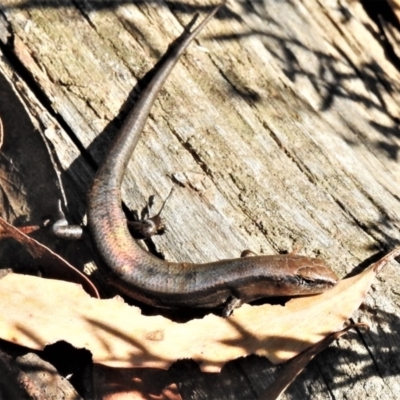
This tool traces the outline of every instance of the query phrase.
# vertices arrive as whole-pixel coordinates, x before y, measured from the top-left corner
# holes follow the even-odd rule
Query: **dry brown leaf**
[[[96,364],[93,367],[93,381],[95,393],[94,395],[95,399],[108,400],[183,400],[176,385],[173,381],[169,371],[139,368],[131,369],[112,368]]]
[[[86,348],[92,352],[94,362],[115,367],[139,367],[168,368],[171,363],[180,358],[191,358],[199,362],[202,371],[218,371],[227,361],[250,354],[265,356],[275,363],[281,363],[295,356],[340,328],[363,301],[377,270],[395,257],[400,255],[399,247],[359,275],[340,281],[336,287],[320,295],[293,299],[285,305],[242,306],[230,318],[223,318],[212,315],[180,324],[159,316],[150,317],[141,315],[140,309],[127,305],[119,299],[101,300],[91,298],[77,285],[65,282],[42,279],[23,275],[11,274],[0,280],[1,307],[0,335],[2,339],[35,349],[41,349],[48,344],[64,340],[79,348]]]
[[[7,237],[15,240],[22,244],[32,257],[37,260],[40,260],[41,271],[43,276],[56,279],[60,279],[81,284],[86,291],[91,295],[100,299],[100,296],[96,288],[90,280],[81,272],[51,250],[34,239],[28,236],[20,230],[6,222],[5,220],[0,217],[0,237],[3,238]]]
[[[0,118],[0,148],[2,147],[3,141],[3,126],[1,116]]]
[[[307,365],[315,356],[326,348],[335,340],[339,338],[347,332],[348,330],[358,328],[368,328],[368,325],[361,323],[357,324],[352,324],[341,330],[331,334],[299,355],[287,362],[280,371],[279,375],[273,383],[264,390],[262,394],[258,398],[258,400],[276,400],[288,387],[303,370]]]
[[[388,0],[388,2],[397,18],[400,23],[400,0]]]

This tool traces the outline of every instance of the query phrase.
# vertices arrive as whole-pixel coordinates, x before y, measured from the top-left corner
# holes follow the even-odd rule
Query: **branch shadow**
[[[265,46],[274,57],[282,62],[286,76],[293,81],[304,77],[309,80],[322,99],[320,112],[333,108],[336,99],[343,98],[364,104],[367,108],[376,110],[389,116],[392,124],[385,126],[374,121],[369,121],[371,128],[381,133],[382,139],[372,143],[376,150],[381,152],[390,159],[398,160],[399,148],[395,143],[390,143],[387,139],[400,137],[397,118],[387,109],[382,91],[392,92],[399,91],[400,87],[396,82],[392,82],[377,64],[373,61],[354,66],[343,51],[337,48],[342,58],[335,58],[327,52],[313,50],[299,40],[289,36],[279,36],[269,31],[267,26],[265,30],[245,32],[234,36],[218,36],[217,40],[235,40],[239,38],[256,35],[262,37]],[[398,359],[400,354],[396,333],[400,324],[398,319],[385,312],[380,312],[380,317],[391,321],[390,330],[393,334],[388,335],[387,341],[382,342],[382,337],[376,333],[368,334],[371,343],[368,354],[359,354],[351,350],[330,348],[311,363],[306,374],[316,376],[324,390],[351,387],[357,380],[373,376],[387,377],[399,374]],[[176,364],[171,371],[181,390],[187,396],[192,396],[196,392],[199,398],[209,398],[210,394],[221,387],[221,398],[248,399],[255,398],[270,383],[264,379],[274,367],[266,360],[254,356],[227,364],[220,374],[204,374],[191,362],[181,369],[182,363]],[[153,72],[151,70],[132,91],[119,113],[85,151],[83,161],[90,159],[90,153],[95,152],[103,154],[119,128],[123,119]],[[21,3],[17,8],[23,10],[29,10],[41,7],[57,8],[62,7],[79,7],[83,14],[93,10],[111,10],[124,4],[132,4],[132,1],[106,0],[81,2],[52,0],[46,1],[38,0]],[[363,364],[358,376],[349,378],[339,364],[325,365],[324,360],[328,355]],[[341,89],[345,83],[354,79],[361,79],[369,90],[374,94],[376,99],[372,99],[359,93]],[[168,2],[168,7],[174,12],[192,14],[197,11],[206,12],[210,10],[210,6],[188,6],[181,2]],[[298,50],[304,51],[319,60],[318,73],[309,72],[295,55]],[[310,394],[309,377],[297,380],[289,392],[294,396]],[[82,159],[71,164],[71,169],[62,174],[62,180],[65,187],[73,186],[71,176],[80,175]],[[83,212],[72,204],[71,212],[79,222],[83,219]],[[242,2],[243,8],[248,13],[255,12],[254,3]],[[151,370],[152,380],[165,379],[165,373]],[[29,202],[33,205],[42,204],[37,195],[29,188],[32,198]],[[249,95],[246,89],[238,88],[231,93],[245,97]],[[241,17],[227,10],[222,18],[241,19]],[[54,207],[60,192],[54,191],[49,196]],[[251,392],[241,393],[243,386],[243,379],[252,388]],[[262,101],[259,93],[251,93],[250,101]],[[271,17],[262,15],[268,21],[278,26],[281,22]],[[42,216],[48,214],[48,210],[39,209],[33,214]],[[329,377],[341,376],[340,382],[326,382]],[[389,362],[380,363],[380,353],[389,357]],[[97,328],[108,330],[118,337],[118,332],[113,331],[111,327],[102,326]],[[5,131],[13,130],[5,119]],[[154,3],[147,1],[137,1],[136,5]],[[343,72],[343,66],[352,68],[350,72]],[[200,389],[203,385],[207,387],[203,393],[199,393]],[[76,197],[70,192],[66,195],[71,199]],[[377,225],[388,222],[384,217]],[[135,369],[133,376],[142,375]],[[55,180],[54,175],[45,180]],[[11,8],[2,6],[5,12]],[[43,177],[39,178],[36,182],[43,182]],[[31,124],[25,120],[24,127]],[[18,109],[23,110],[22,105],[17,105]],[[387,237],[387,242],[391,244],[391,238]]]
[[[166,390],[176,393],[175,382],[183,399],[207,399],[211,398],[245,400],[256,399],[277,377],[284,366],[275,365],[263,357],[249,355],[249,356],[228,362],[219,373],[206,373],[201,371],[201,366],[193,360],[181,360],[173,363],[168,370],[153,368],[123,368],[94,365],[94,385],[96,392],[103,396],[134,391],[141,393],[144,398],[153,399],[153,396],[162,396]],[[357,330],[350,332],[338,341],[341,345],[335,344],[316,356],[285,393],[291,398],[307,398],[313,395],[337,391],[348,391],[360,381],[375,377],[383,379],[395,377],[400,373],[400,366],[397,361],[400,354],[400,349],[397,332],[400,325],[398,316],[379,310],[372,310],[376,321],[378,320],[377,331],[362,333]],[[94,334],[101,340],[104,332],[131,345],[134,350],[131,355],[132,359],[153,357],[151,347],[130,337],[123,332],[119,332],[111,323],[109,325],[92,320],[87,320]],[[361,352],[354,350],[354,346],[346,345],[355,342],[362,343],[364,347]],[[23,334],[35,342],[35,335],[30,334],[26,329],[22,328]],[[238,335],[242,335],[248,330],[243,326],[236,326]],[[74,357],[72,348],[67,356]],[[298,343],[293,339],[293,346],[296,347]],[[384,330],[379,328],[381,324],[385,325]],[[277,337],[273,340],[279,341],[283,338]]]
[[[372,129],[381,133],[382,139],[370,144],[387,158],[397,160],[399,151],[398,145],[389,139],[400,137],[397,118],[390,114],[381,91],[391,93],[400,91],[400,84],[391,81],[378,64],[373,61],[355,66],[343,50],[335,46],[340,57],[333,56],[327,51],[313,49],[294,35],[282,29],[279,35],[269,27],[283,27],[285,22],[262,9],[267,3],[260,0],[252,3],[243,1],[240,4],[245,14],[257,14],[265,23],[264,29],[250,30],[232,35],[219,35],[213,39],[230,41],[255,36],[260,37],[265,47],[275,59],[282,63],[282,70],[292,82],[304,77],[310,82],[321,97],[321,107],[319,111],[323,112],[333,107],[336,100],[342,98],[363,104],[367,109],[374,109],[389,116],[392,123],[385,126],[371,119],[369,123]],[[82,160],[78,160],[72,164],[69,170],[62,174],[62,180],[66,187],[71,187],[71,177],[79,176],[82,161],[96,167],[91,154],[103,155],[135,100],[148,80],[149,73],[139,81],[138,85],[133,89],[118,114],[103,130],[87,149],[83,149]],[[30,10],[38,8],[77,8],[88,18],[90,11],[113,10],[125,4],[132,4],[133,1],[115,0],[95,0],[78,2],[70,0],[55,1],[49,0],[28,0],[15,6],[1,6],[5,12],[16,9],[23,10]],[[192,15],[196,12],[209,12],[212,5],[190,5],[177,1],[170,1],[162,5],[154,1],[141,0],[133,2],[136,6],[151,4],[170,8],[172,12],[183,13]],[[258,102],[263,100],[261,95],[253,91],[249,92],[247,88],[241,87],[239,83],[234,83],[230,95],[239,96],[250,102]],[[350,89],[344,90],[344,84],[355,79],[361,79],[368,91],[374,94],[374,99]],[[316,72],[309,69],[295,54],[300,51],[318,61],[318,67]],[[242,17],[225,8],[216,18],[241,21]],[[72,204],[70,212],[79,223],[83,218],[83,211]],[[127,19],[125,23],[128,30],[135,31]],[[383,16],[393,22],[387,11],[381,12]],[[377,12],[372,9],[371,19]],[[349,143],[356,147],[357,143]]]

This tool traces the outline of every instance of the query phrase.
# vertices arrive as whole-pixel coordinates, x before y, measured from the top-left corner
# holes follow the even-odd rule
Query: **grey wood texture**
[[[302,245],[301,254],[322,257],[342,277],[367,260],[400,244],[399,87],[399,59],[379,27],[379,17],[367,2],[337,0],[266,1],[229,1],[227,7],[207,26],[176,67],[157,100],[139,144],[131,160],[123,186],[123,200],[130,209],[141,209],[150,195],[155,195],[157,209],[173,185],[177,188],[162,214],[169,228],[166,234],[154,239],[156,250],[170,260],[202,262],[235,257],[248,248],[263,255],[280,252]],[[111,140],[134,99],[134,89],[138,81],[149,71],[195,12],[205,12],[212,6],[203,0],[192,2],[139,1],[2,0],[0,7],[2,114],[5,142],[13,124],[16,137],[43,142],[43,155],[31,154],[28,147],[12,155],[15,165],[23,165],[45,187],[46,180],[52,189],[27,191],[22,182],[19,195],[28,199],[20,210],[11,206],[4,211],[11,222],[24,218],[34,223],[55,210],[57,198],[64,197],[71,221],[82,222],[85,211],[85,194],[89,187],[95,166],[100,163]],[[399,398],[400,346],[400,300],[398,264],[392,263],[381,273],[369,294],[363,311],[358,312],[353,319],[371,324],[369,333],[350,333],[315,359],[283,398],[292,399]],[[268,384],[269,363],[262,359],[250,357],[227,365],[220,375],[203,375],[195,369],[183,367],[182,378],[190,388],[187,398],[254,399]],[[33,173],[40,162],[52,164],[51,177]],[[379,10],[395,30],[400,26],[383,5]],[[7,148],[16,152],[11,142]]]

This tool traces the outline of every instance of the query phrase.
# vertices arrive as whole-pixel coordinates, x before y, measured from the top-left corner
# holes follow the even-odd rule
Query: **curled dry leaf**
[[[202,371],[218,371],[227,361],[250,354],[265,356],[275,363],[281,363],[294,357],[341,327],[362,302],[375,276],[376,270],[400,254],[400,248],[397,248],[382,259],[358,275],[341,281],[332,289],[320,295],[293,299],[285,305],[242,306],[229,319],[211,315],[182,324],[177,323],[160,316],[143,316],[138,308],[132,307],[118,299],[102,300],[91,298],[76,284],[11,274],[0,280],[0,306],[2,310],[0,338],[31,348],[41,349],[48,344],[64,340],[79,348],[86,348],[92,352],[94,362],[115,367],[143,367],[166,368],[178,358],[191,358],[199,362]]]
[[[2,147],[3,141],[3,126],[1,116],[0,118],[0,148]]]
[[[60,279],[81,284],[85,291],[96,298],[100,297],[96,288],[90,280],[81,272],[55,253],[45,246],[25,234],[20,230],[7,223],[5,220],[0,217],[0,238],[4,238],[6,237],[14,239],[23,245],[24,247],[34,259],[40,260],[41,270],[43,276],[49,278]]]
[[[287,362],[281,370],[276,380],[269,386],[265,390],[258,398],[258,400],[274,400],[279,398],[279,397],[295,379],[315,356],[326,348],[335,340],[339,338],[351,329],[361,328],[368,329],[368,325],[362,323],[350,325],[340,331],[334,332],[299,355]]]
[[[388,0],[388,2],[393,11],[397,18],[400,23],[400,0]]]
[[[135,368],[112,368],[97,364],[93,366],[93,383],[95,392],[94,399],[109,400],[182,400],[182,396],[179,393],[177,385],[174,382],[169,371],[163,371],[155,369]]]

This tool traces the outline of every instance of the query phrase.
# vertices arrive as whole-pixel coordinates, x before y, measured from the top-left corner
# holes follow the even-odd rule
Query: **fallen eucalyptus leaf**
[[[182,400],[177,387],[168,371],[155,369],[135,368],[112,368],[97,364],[93,366],[93,383],[95,392],[94,399],[106,400]]]
[[[294,357],[341,327],[362,302],[375,276],[375,271],[400,254],[400,247],[396,249],[358,275],[341,281],[332,289],[320,295],[292,299],[285,306],[275,305],[249,306],[245,305],[235,311],[233,316],[226,318],[208,315],[202,319],[192,320],[184,324],[177,323],[160,316],[143,316],[138,308],[132,307],[117,298],[106,300],[91,298],[78,285],[28,276],[11,274],[0,280],[1,305],[0,338],[38,350],[49,344],[64,340],[78,348],[86,348],[92,352],[94,362],[115,367],[139,367],[168,368],[171,363],[180,358],[191,358],[199,362],[202,371],[218,371],[228,361],[250,354],[255,354],[269,358],[274,363],[281,363]]]
[[[4,137],[3,130],[3,126],[1,116],[0,119],[0,148],[2,147],[3,141],[3,135]]]
[[[358,328],[369,328],[367,324],[360,323],[350,325],[340,331],[334,332],[299,355],[292,359],[286,362],[280,371],[279,375],[273,383],[264,390],[262,394],[258,398],[258,400],[276,400],[289,386],[303,370],[312,359],[319,353],[325,349],[335,340],[339,338],[347,332],[348,330]]]
[[[76,283],[81,284],[87,293],[94,297],[101,298],[96,288],[89,278],[61,257],[34,239],[28,236],[21,230],[11,225],[0,217],[0,238],[12,238],[21,244],[34,259],[40,262],[40,268],[42,275],[47,278],[61,279]]]

